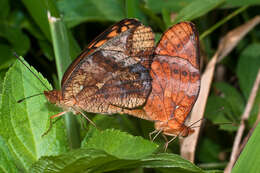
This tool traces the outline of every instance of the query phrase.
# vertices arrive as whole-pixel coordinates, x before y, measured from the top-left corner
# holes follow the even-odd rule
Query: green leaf
[[[259,148],[260,144],[260,125],[258,124],[249,140],[239,157],[233,169],[232,168],[232,173],[236,173],[253,172],[258,172],[260,169],[260,152]]]
[[[176,18],[173,23],[175,24],[176,23],[183,21],[190,21],[204,15],[218,6],[224,2],[226,1],[224,0],[195,0],[193,1],[179,12],[177,17]]]
[[[6,143],[2,137],[0,135],[0,156],[1,154],[0,161],[0,172],[5,173],[12,173],[19,172],[18,168],[16,167],[14,163],[15,163],[15,162],[8,148]]]
[[[38,40],[38,43],[40,47],[43,52],[43,53],[47,59],[51,61],[52,60],[54,59],[54,54],[53,49],[50,43],[46,40]]]
[[[258,43],[254,43],[256,44],[251,44],[247,47],[244,50],[240,55],[239,58],[237,68],[237,74],[239,81],[239,85],[245,97],[248,99],[250,93],[256,78],[260,64],[260,44]]]
[[[61,82],[63,77],[63,75],[70,64],[71,62],[70,51],[69,47],[70,44],[68,38],[67,30],[61,18],[52,17],[50,13],[48,18],[52,37],[55,56],[55,60],[58,74],[59,81]],[[71,148],[78,148],[80,145],[80,136],[77,122],[76,121],[76,117],[71,113],[66,113],[65,118],[65,122],[68,136],[68,140]]]
[[[139,160],[135,160],[119,159],[106,153],[103,151],[92,149],[77,149],[63,154],[59,156],[51,157],[43,157],[37,162],[31,168],[30,172],[34,172],[38,173],[42,172],[46,173],[50,172],[55,173],[64,173],[95,172],[104,172],[116,170],[135,168],[139,167],[144,168],[154,168],[158,169],[162,172],[176,172],[180,173],[185,172],[195,172],[199,173],[203,171],[195,165],[177,155],[173,154],[154,154],[147,157]]]
[[[1,0],[0,3],[0,19],[2,20],[7,17],[10,11],[10,9],[9,0]]]
[[[104,130],[114,128],[112,129],[116,129],[133,134],[134,135],[140,135],[133,123],[129,120],[127,115],[124,115],[114,114],[112,115],[95,115],[95,118],[94,116],[93,121],[99,130]],[[95,127],[91,125],[87,133],[87,135],[91,135],[96,131],[96,127]],[[85,136],[84,140],[88,140],[90,138],[86,137]]]
[[[126,17],[124,14],[124,10],[122,2],[119,0],[87,0],[89,1],[76,0],[72,1],[68,0],[61,0],[59,1],[58,2],[58,7],[60,11],[64,14],[64,20],[69,27],[73,27],[87,21],[91,21],[95,20],[104,21],[110,20],[111,21],[118,21]]]
[[[1,52],[0,56],[1,62],[0,66],[0,70],[8,68],[15,60],[10,46],[6,44],[0,44],[0,52]]]
[[[146,23],[146,22],[145,18],[146,19],[143,13],[140,8],[141,5],[140,0],[126,0],[125,2],[126,6],[125,4],[126,14],[126,18],[136,18],[140,20],[144,23]]]
[[[224,4],[223,8],[234,8],[250,5],[260,5],[260,1],[258,0],[238,0],[240,1],[236,0],[229,0]]]
[[[40,0],[36,1],[32,0],[22,0],[23,3],[27,9],[37,25],[39,26],[41,30],[45,35],[50,42],[51,38],[49,29],[49,26],[47,18],[47,10],[44,4],[44,1]]]
[[[44,137],[40,136],[49,128],[49,116],[57,113],[54,106],[48,103],[44,96],[37,96],[27,99],[20,103],[16,103],[19,100],[35,94],[43,93],[43,90],[46,90],[37,78],[20,62],[18,60],[7,72],[4,80],[2,98],[2,104],[0,120],[0,135],[8,142],[7,144],[16,162],[22,170],[28,170],[30,166],[42,156],[49,155],[56,155],[66,151],[67,145],[63,128],[62,129],[63,124],[62,121],[56,123],[50,132]],[[46,79],[34,69],[31,66],[30,68],[48,88],[51,88]]]
[[[88,141],[87,143],[83,144],[84,149],[85,148],[91,148],[100,150],[104,150],[105,152],[118,158],[125,159],[138,159],[143,158],[152,153],[156,150],[158,146],[156,144],[144,139],[140,137],[135,137],[128,134],[124,132],[120,132],[119,130],[110,129],[108,130],[102,131],[96,130],[92,136]]]
[[[118,159],[116,159],[116,158],[105,153],[106,152],[90,149],[76,149],[58,156],[46,157],[42,157],[39,161],[34,164],[30,170],[30,172],[41,173],[69,173],[90,172],[95,172],[90,170],[98,169],[98,168],[102,170],[103,169],[98,167],[104,166],[105,163],[108,163]]]
[[[257,75],[260,65],[260,54],[259,50],[260,48],[260,44],[258,43],[253,43],[255,44],[251,44],[245,48],[243,52],[240,54],[236,71],[237,73],[239,85],[246,99],[248,99],[248,98],[250,94]],[[257,116],[259,109],[260,95],[260,91],[259,89],[252,109],[250,113],[250,117],[249,121],[251,125],[254,123]]]
[[[47,39],[47,40],[51,42],[51,36],[49,26],[47,15],[47,10],[48,10],[45,4],[46,3],[50,2],[49,1],[47,2],[43,0],[36,1],[34,0],[24,0],[22,1],[32,17],[37,25],[39,26],[41,30],[44,34]],[[79,53],[80,51],[80,49],[77,43],[71,34],[67,31],[69,36],[70,48],[70,54],[73,60]],[[51,1],[52,3],[56,3],[56,0],[55,2]]]
[[[188,161],[184,159],[180,156],[175,154],[162,153],[160,154],[154,154],[150,156],[147,158],[141,160],[141,167],[148,168],[156,168],[160,170],[162,172],[176,172],[180,173],[185,172],[203,172],[200,168]]]
[[[221,126],[221,123],[238,123],[243,112],[244,106],[244,102],[241,95],[239,93],[235,88],[225,83],[215,83],[214,85],[219,92],[220,92],[220,96],[210,96],[207,103],[206,110],[205,114],[206,118],[210,119],[214,124],[220,124],[220,129],[231,131],[233,131],[237,129],[237,127],[233,125],[229,124],[222,124]]]
[[[0,37],[1,37],[7,40],[7,41],[14,50],[15,51],[19,54],[23,55],[29,50],[30,46],[30,41],[28,37],[18,28],[11,26],[5,23],[0,23]]]
[[[1,114],[1,110],[2,102],[2,98],[3,86],[4,78],[6,71],[0,71],[0,116]]]
[[[244,101],[240,93],[232,86],[226,83],[222,82],[217,82],[219,83],[215,83],[215,87],[221,92],[221,97],[226,100],[229,104],[232,112],[235,116],[240,117],[243,112],[244,108]]]
[[[161,2],[163,1],[153,0],[146,0],[146,8],[148,8],[154,12],[155,13],[160,13],[162,9],[165,9],[171,12],[178,12],[183,8],[185,7],[193,1],[191,0],[179,0],[169,1],[165,1]]]
[[[219,154],[221,150],[220,149],[220,145],[214,141],[208,138],[204,138],[200,143],[198,153],[199,161],[203,163],[218,162],[219,162]]]

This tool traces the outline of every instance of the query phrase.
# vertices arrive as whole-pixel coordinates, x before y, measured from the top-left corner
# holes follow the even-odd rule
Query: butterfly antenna
[[[49,89],[46,84],[44,84],[40,78],[25,64],[20,58],[15,51],[14,53],[13,51],[14,56],[29,70],[42,84],[49,92]]]
[[[202,118],[196,121],[187,127],[192,128],[190,127],[194,128],[192,126],[200,121],[206,121],[206,119],[204,118]]]
[[[29,98],[34,97],[40,95],[44,95],[44,93],[40,93],[38,94],[32,95],[22,99],[18,100],[17,103],[20,103]]]

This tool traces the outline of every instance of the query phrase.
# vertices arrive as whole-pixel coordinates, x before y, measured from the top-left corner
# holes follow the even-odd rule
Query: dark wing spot
[[[187,76],[188,73],[186,71],[182,71],[182,75],[185,76]]]
[[[179,72],[179,70],[177,69],[175,69],[173,70],[174,74],[178,74]]]

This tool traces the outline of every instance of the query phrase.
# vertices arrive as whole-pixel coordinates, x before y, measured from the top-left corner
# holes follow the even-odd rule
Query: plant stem
[[[225,23],[229,20],[236,16],[240,13],[247,9],[250,6],[245,6],[243,7],[242,7],[236,10],[223,19],[218,22],[210,28],[204,32],[200,35],[200,40],[204,39],[203,38],[207,36],[219,27]]]

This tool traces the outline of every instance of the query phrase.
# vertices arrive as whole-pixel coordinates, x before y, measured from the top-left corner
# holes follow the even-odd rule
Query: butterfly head
[[[185,124],[180,124],[180,123],[173,119],[166,122],[160,121],[155,122],[155,129],[159,130],[157,131],[162,131],[162,133],[168,136],[177,136],[186,137],[190,135],[194,132],[194,129],[191,128],[184,125]]]
[[[51,90],[53,91],[44,91],[44,94],[48,101],[53,104],[59,105],[61,98],[61,92],[56,90]]]

